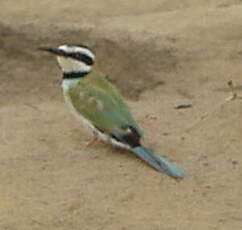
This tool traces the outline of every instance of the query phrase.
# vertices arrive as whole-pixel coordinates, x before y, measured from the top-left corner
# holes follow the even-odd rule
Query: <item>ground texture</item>
[[[39,2],[29,0],[1,1],[0,30],[0,172],[0,229],[5,230],[94,230],[206,230],[211,229],[226,230],[230,229],[237,230],[242,229],[242,142],[242,100],[238,99],[226,101],[231,94],[227,82],[232,80],[237,94],[242,94],[242,6],[241,1],[231,0],[171,0],[122,0],[91,0],[85,1],[43,0]],[[136,117],[146,132],[148,144],[158,153],[166,156],[185,169],[191,174],[182,181],[177,182],[151,169],[130,153],[113,148],[101,142],[85,149],[85,143],[89,138],[88,134],[69,112],[63,101],[60,85],[61,75],[54,58],[39,52],[35,48],[39,46],[49,45],[56,46],[64,43],[82,43],[92,46],[96,51],[99,68],[108,75],[126,97]],[[190,104],[193,106],[186,109],[174,109],[180,104]]]

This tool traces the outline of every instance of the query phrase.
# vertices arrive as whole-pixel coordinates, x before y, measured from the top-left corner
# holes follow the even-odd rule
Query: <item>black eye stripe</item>
[[[73,58],[74,59],[81,61],[88,65],[92,65],[94,64],[93,59],[85,54],[77,53],[78,52],[74,52],[72,53],[65,53],[64,56]]]
[[[79,60],[79,57],[81,61],[82,61],[88,65],[93,65],[93,59],[88,56],[84,54],[81,54],[78,58]]]

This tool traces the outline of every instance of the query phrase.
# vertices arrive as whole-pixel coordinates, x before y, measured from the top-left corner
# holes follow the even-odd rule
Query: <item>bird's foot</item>
[[[89,148],[91,146],[95,143],[96,143],[96,142],[98,138],[95,134],[91,139],[85,142],[85,148]]]

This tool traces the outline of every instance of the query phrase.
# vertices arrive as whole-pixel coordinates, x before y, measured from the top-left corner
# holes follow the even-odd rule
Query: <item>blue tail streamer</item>
[[[186,176],[186,172],[169,161],[163,157],[155,154],[150,150],[148,148],[141,146],[139,146],[132,149],[132,150],[135,154],[141,158],[146,162],[152,167],[160,172],[166,173],[168,175],[176,179],[182,178]]]

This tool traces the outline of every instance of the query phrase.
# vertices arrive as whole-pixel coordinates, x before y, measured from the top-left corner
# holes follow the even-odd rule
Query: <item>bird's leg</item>
[[[85,147],[87,148],[91,146],[97,141],[98,137],[96,132],[94,131],[93,130],[93,134],[92,138],[85,143]]]

